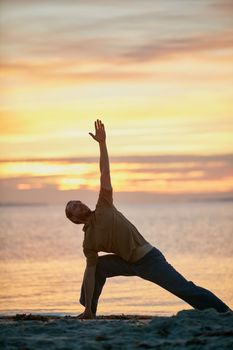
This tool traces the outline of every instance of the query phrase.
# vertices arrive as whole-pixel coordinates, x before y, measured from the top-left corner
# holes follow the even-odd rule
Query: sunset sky
[[[94,120],[98,118],[105,123],[111,166],[113,187],[116,193],[133,193],[137,202],[143,194],[175,195],[182,194],[204,195],[217,194],[229,195],[233,190],[233,2],[225,0],[126,0],[122,1],[104,0],[73,1],[69,0],[3,0],[0,5],[1,15],[1,89],[0,168],[1,202],[47,202],[66,199],[75,191],[82,196],[99,191],[98,144],[87,134],[93,131]]]

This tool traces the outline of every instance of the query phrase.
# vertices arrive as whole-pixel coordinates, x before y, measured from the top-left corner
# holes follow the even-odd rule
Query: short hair
[[[72,213],[69,208],[70,204],[74,201],[69,201],[66,206],[65,210],[66,216],[69,220],[76,224],[78,224],[78,221],[77,223],[76,219],[72,214]]]

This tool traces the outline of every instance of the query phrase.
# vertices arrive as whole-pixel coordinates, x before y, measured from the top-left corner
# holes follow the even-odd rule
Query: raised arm
[[[100,171],[101,175],[100,180],[101,187],[110,190],[112,189],[110,173],[110,169],[109,160],[106,142],[106,135],[104,125],[101,121],[97,119],[97,121],[95,121],[95,135],[91,133],[89,133],[93,138],[95,140],[99,143],[100,153]]]

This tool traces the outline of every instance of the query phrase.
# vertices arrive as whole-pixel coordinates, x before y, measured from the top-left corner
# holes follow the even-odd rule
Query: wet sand
[[[84,349],[88,350],[101,349],[120,349],[124,350],[131,349],[217,349],[233,349],[233,314],[229,312],[221,314],[212,309],[201,311],[191,309],[178,312],[176,315],[168,317],[158,316],[128,315],[121,315],[99,316],[93,320],[81,320],[73,316],[56,316],[30,315],[23,314],[14,316],[4,316],[0,317],[0,349],[12,350],[53,349]]]

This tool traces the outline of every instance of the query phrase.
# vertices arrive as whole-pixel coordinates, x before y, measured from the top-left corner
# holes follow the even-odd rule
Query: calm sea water
[[[1,207],[0,242],[0,276],[1,280],[0,299],[0,314],[10,314],[31,312],[36,313],[55,314],[77,314],[83,311],[83,307],[78,302],[85,264],[82,248],[83,235],[82,226],[74,225],[65,218],[63,206],[14,206],[10,207]],[[161,250],[169,262],[186,278],[201,286],[209,289],[226,302],[229,306],[233,308],[233,266],[232,262],[233,252],[233,203],[227,202],[191,203],[165,204],[145,206],[124,206],[116,205],[121,212],[134,224],[149,242]],[[104,288],[99,305],[99,314],[119,314],[123,313],[134,314],[171,315],[182,309],[190,309],[191,306],[160,287],[137,277],[124,277],[120,276],[108,280]]]

